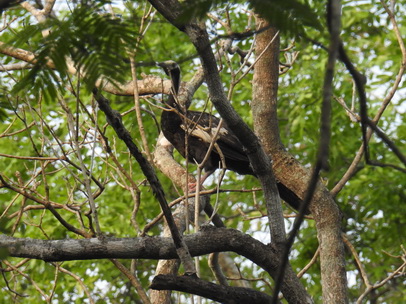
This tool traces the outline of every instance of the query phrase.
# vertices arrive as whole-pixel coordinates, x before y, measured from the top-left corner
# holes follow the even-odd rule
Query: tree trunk
[[[286,152],[280,139],[277,115],[277,98],[279,71],[279,37],[275,37],[277,30],[271,27],[257,35],[255,51],[256,57],[261,56],[254,68],[252,109],[254,120],[254,128],[265,150],[272,159],[274,172],[277,179],[299,197],[304,198],[311,173],[296,161],[293,156]],[[347,284],[345,266],[344,247],[341,236],[341,216],[337,205],[328,191],[323,185],[319,183],[311,204],[310,209],[316,222],[317,232],[321,250],[320,255],[323,295],[324,303],[347,303]],[[270,25],[265,19],[257,18],[257,22],[259,29]],[[270,44],[273,38],[274,42]]]

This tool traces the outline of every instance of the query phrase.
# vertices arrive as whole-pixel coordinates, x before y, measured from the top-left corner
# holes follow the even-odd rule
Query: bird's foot
[[[193,193],[196,192],[197,187],[197,183],[195,182],[189,182],[188,185],[188,191],[189,193]]]
[[[188,191],[191,195],[191,193],[195,193],[197,191],[197,187],[198,183],[194,182],[189,182],[188,185]],[[204,190],[204,188],[202,184],[200,184],[199,191]]]

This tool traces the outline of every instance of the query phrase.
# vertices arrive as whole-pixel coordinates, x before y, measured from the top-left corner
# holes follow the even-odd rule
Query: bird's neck
[[[180,70],[178,69],[173,69],[175,70],[171,70],[169,74],[171,79],[172,85],[172,93],[170,94],[177,95],[178,95],[179,90],[180,86]]]
[[[169,109],[174,109],[180,113],[184,113],[185,112],[182,108],[178,103],[176,100],[174,95],[172,94],[171,94],[168,99],[167,99],[165,103],[166,103],[166,108]]]

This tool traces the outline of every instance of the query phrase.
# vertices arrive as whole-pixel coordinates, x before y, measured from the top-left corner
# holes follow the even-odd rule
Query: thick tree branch
[[[341,228],[341,217],[337,206],[325,187],[316,179],[315,191],[310,208],[315,220],[321,249],[321,256],[323,284],[323,289],[326,293],[333,294],[332,290],[338,289],[337,294],[345,295],[346,285],[345,274],[344,249],[340,238]],[[260,137],[268,154],[272,155],[274,172],[278,180],[284,185],[294,192],[299,198],[304,199],[306,195],[308,184],[312,177],[311,172],[305,168],[278,144],[278,139],[277,135],[262,134]],[[269,107],[276,107],[276,94],[277,84],[275,81],[273,85],[269,84],[263,84],[261,94],[257,94],[258,98],[264,99],[268,99]],[[276,112],[268,109],[263,111],[265,117],[260,117],[263,124],[267,124],[267,129],[272,128],[271,121],[277,121]],[[271,61],[268,54],[268,65]],[[257,69],[262,66],[258,64]],[[273,141],[269,140],[273,137]]]
[[[37,259],[48,261],[86,260],[91,259],[108,259],[112,258],[123,259],[178,259],[176,249],[170,237],[159,237],[113,238],[108,237],[101,239],[96,238],[84,239],[44,240],[38,240],[27,238],[17,238],[0,235],[0,246],[7,249],[10,256],[15,257]],[[268,272],[274,274],[278,264],[278,256],[266,245],[248,235],[244,234],[237,230],[222,228],[215,228],[211,226],[203,226],[201,230],[196,234],[184,236],[184,239],[190,249],[191,254],[194,256],[204,255],[213,252],[219,252],[230,251],[235,252],[248,258]]]
[[[86,239],[44,240],[22,239],[0,235],[0,247],[7,248],[9,255],[15,257],[38,259],[49,261],[81,260],[115,258],[120,259],[178,259],[176,249],[171,238],[160,237],[120,238]],[[205,226],[196,234],[184,236],[184,240],[188,247],[192,256],[205,255],[214,252],[220,252],[231,251],[243,256],[252,261],[271,275],[275,277],[279,257],[271,248],[250,236],[233,229],[217,228],[210,226]],[[307,293],[305,298],[299,291],[291,287],[291,281],[286,278],[282,285],[282,290],[289,303],[304,303],[303,299],[310,298]]]
[[[4,42],[0,42],[0,53],[26,62],[29,63],[35,63],[36,61],[34,53],[24,50],[25,49],[16,48],[9,46],[5,43]],[[49,67],[54,68],[55,66],[50,61],[49,66]]]
[[[257,17],[257,30],[268,28],[257,36],[255,49],[256,63],[254,71],[253,86],[253,98],[252,105],[254,124],[254,128],[262,143],[265,143],[271,146],[278,146],[282,147],[279,136],[279,129],[276,114],[276,108],[279,68],[279,34],[276,28],[269,28],[269,23],[264,20]],[[285,231],[284,220],[282,215],[282,208],[278,190],[276,186],[276,182],[271,169],[272,178],[275,182],[270,185],[270,203],[267,203],[267,210],[272,236],[272,240],[282,243],[285,241]]]
[[[18,63],[0,66],[0,71],[6,71],[20,69],[30,68],[31,64],[35,64],[37,60],[34,53],[25,50],[20,48],[11,47],[3,42],[0,42],[0,53],[6,55],[15,59],[23,61],[22,63]],[[144,78],[137,81],[138,92],[140,96],[144,95],[153,94],[170,93],[171,84],[170,80],[164,80],[160,77],[148,76],[144,76]],[[115,84],[103,82],[103,91],[120,96],[133,96],[134,92],[134,81],[118,86]],[[194,88],[199,84],[193,83],[187,89],[185,93],[186,99],[190,99]],[[68,68],[67,72],[73,75],[77,75],[77,70],[72,64],[68,64]],[[49,68],[54,69],[55,67],[54,63],[50,60],[45,63]],[[100,85],[101,81],[96,81],[96,86]]]
[[[249,288],[224,286],[225,285],[219,285],[199,279],[198,277],[193,277],[183,276],[179,277],[168,275],[159,275],[154,278],[150,287],[152,289],[164,290],[171,289],[197,295],[216,301],[223,303],[246,303],[255,304],[270,303],[271,297],[261,292],[259,292]]]
[[[254,128],[262,143],[265,150],[268,154],[279,150],[284,149],[280,138],[277,112],[279,69],[279,59],[280,39],[277,28],[269,27],[268,21],[256,16],[257,29],[264,28],[268,29],[257,35],[255,50],[256,58],[260,55],[272,39],[275,40],[265,52],[255,66],[253,80],[253,99],[251,104],[254,120]],[[274,37],[276,34],[276,39]]]
[[[320,140],[316,163],[313,170],[312,176],[309,182],[309,186],[304,200],[303,209],[310,203],[317,188],[318,178],[320,170],[328,168],[328,161],[330,138],[331,101],[333,89],[333,80],[336,60],[339,52],[341,40],[340,41],[341,19],[341,2],[338,0],[330,0],[327,5],[327,19],[330,35],[329,55],[325,74],[323,90],[323,97],[320,132]],[[325,237],[333,238],[330,242],[334,241],[336,244],[330,244],[326,247],[333,247],[337,255],[332,258],[331,253],[325,251],[326,249],[321,241],[321,236],[319,233],[321,248],[321,255],[322,279],[325,278],[322,286],[324,303],[348,303],[347,283],[346,276],[343,244],[339,231],[340,223],[334,222],[332,228],[331,235]],[[299,229],[303,216],[300,216],[295,220],[294,229]],[[335,273],[334,277],[326,271],[333,264]]]

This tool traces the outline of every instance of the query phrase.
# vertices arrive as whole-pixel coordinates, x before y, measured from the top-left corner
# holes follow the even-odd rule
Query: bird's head
[[[175,72],[178,72],[180,75],[180,70],[179,66],[175,61],[171,60],[166,60],[168,61],[164,61],[156,64],[164,70],[166,74],[172,78],[172,74]]]

